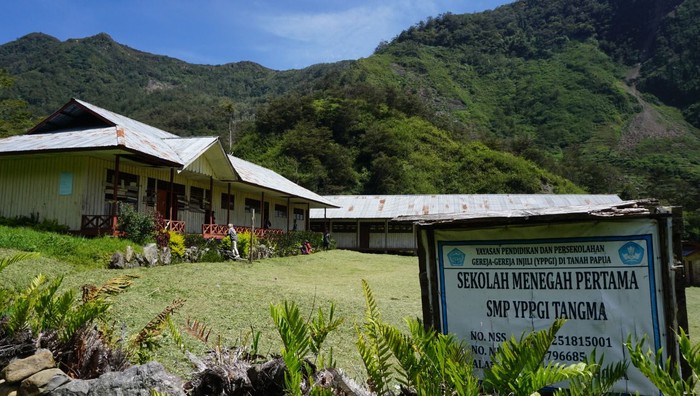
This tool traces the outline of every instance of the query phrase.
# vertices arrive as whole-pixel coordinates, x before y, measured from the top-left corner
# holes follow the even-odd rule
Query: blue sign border
[[[656,284],[654,266],[655,260],[653,246],[653,238],[652,234],[643,234],[641,235],[617,236],[587,237],[566,238],[515,240],[481,240],[459,241],[437,241],[438,255],[439,275],[442,324],[443,333],[448,334],[448,327],[446,311],[445,280],[445,267],[443,251],[445,246],[470,245],[500,245],[507,244],[511,245],[526,244],[565,243],[565,242],[624,241],[643,240],[646,242],[647,254],[647,268],[649,272],[649,284],[654,336],[655,351],[662,347],[658,314],[658,302],[656,296]]]

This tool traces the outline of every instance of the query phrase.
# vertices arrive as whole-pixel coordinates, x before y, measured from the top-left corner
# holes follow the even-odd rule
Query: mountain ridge
[[[70,43],[33,34],[0,47],[0,66],[15,78],[15,85],[0,95],[24,99],[36,113],[52,111],[72,96],[181,135],[218,134],[236,155],[270,168],[308,188],[323,193],[433,193],[506,192],[533,192],[571,188],[547,180],[557,174],[595,193],[617,193],[625,199],[652,196],[694,210],[700,207],[700,132],[687,122],[696,123],[700,97],[694,87],[700,62],[693,64],[694,54],[664,58],[685,51],[674,44],[677,36],[692,50],[700,33],[688,27],[699,13],[699,0],[638,0],[622,3],[609,0],[521,0],[484,13],[456,15],[444,14],[409,27],[390,42],[381,43],[372,56],[357,60],[310,66],[301,70],[275,71],[249,61],[217,65],[194,65],[172,58],[140,52],[114,42],[107,34]],[[671,73],[673,64],[687,71],[683,80]],[[670,100],[674,92],[688,93],[681,102]],[[639,75],[627,76],[636,67]]]

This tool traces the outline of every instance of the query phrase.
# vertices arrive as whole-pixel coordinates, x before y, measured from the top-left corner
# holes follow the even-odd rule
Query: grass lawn
[[[139,276],[126,292],[114,297],[110,317],[130,335],[139,331],[145,324],[178,297],[187,301],[174,317],[177,323],[184,327],[187,318],[197,319],[212,328],[211,342],[220,334],[224,346],[249,344],[251,329],[262,332],[259,351],[263,354],[279,352],[281,344],[270,315],[270,305],[291,301],[298,304],[302,312],[312,316],[320,306],[327,313],[331,303],[336,305],[336,317],[346,319],[341,328],[329,336],[326,345],[332,347],[338,366],[356,378],[364,377],[364,370],[355,345],[356,332],[353,325],[362,323],[365,307],[361,281],[365,278],[371,287],[385,321],[407,330],[403,318],[421,316],[420,288],[418,278],[418,262],[416,257],[368,254],[336,250],[309,255],[272,259],[252,263],[240,262],[182,264],[119,271],[103,269],[73,271],[71,266],[45,258],[7,268],[0,276],[0,282],[4,277],[25,285],[34,274],[41,272],[65,276],[63,287],[78,287],[87,283],[98,285],[117,275],[126,274]],[[191,371],[190,364],[174,344],[167,342],[156,358],[175,373],[185,376]],[[187,348],[199,356],[205,352],[206,346],[183,332]]]
[[[78,270],[73,266],[54,259],[42,257],[6,268],[0,275],[0,282],[8,284],[25,284],[39,271],[50,276],[65,275],[64,287],[76,288],[87,283],[98,285],[122,273],[139,276],[128,291],[114,297],[110,317],[126,335],[134,334],[171,302],[179,297],[187,300],[174,318],[183,328],[187,317],[207,324],[212,330],[210,342],[221,336],[223,346],[249,344],[251,330],[262,333],[259,352],[263,354],[278,353],[281,343],[270,316],[270,305],[290,301],[296,302],[304,313],[312,316],[320,306],[327,312],[331,302],[336,305],[336,317],[344,318],[345,322],[339,330],[329,336],[326,347],[333,347],[338,366],[357,379],[365,378],[365,374],[355,344],[356,335],[354,325],[362,323],[365,307],[361,279],[368,280],[385,321],[405,330],[404,318],[421,316],[420,288],[418,278],[418,261],[416,257],[366,254],[337,250],[310,255],[266,260],[252,263],[242,262],[180,264],[168,266],[117,271],[104,269]],[[170,370],[185,377],[191,372],[189,363],[181,352],[169,340],[155,357]],[[691,338],[700,334],[700,288],[686,289]],[[187,349],[201,356],[208,347],[183,332]],[[9,255],[10,251],[0,249],[0,256]]]

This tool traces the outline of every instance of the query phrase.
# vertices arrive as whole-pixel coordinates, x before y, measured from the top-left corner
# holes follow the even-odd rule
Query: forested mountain
[[[492,11],[464,15],[444,14],[409,27],[390,42],[380,43],[373,56],[356,61],[317,65],[301,70],[275,71],[247,62],[215,66],[193,65],[171,58],[144,53],[113,42],[106,34],[63,42],[37,33],[0,46],[0,65],[14,80],[14,85],[1,90],[2,99],[26,101],[33,116],[45,115],[73,96],[182,135],[220,135],[226,146],[231,138],[234,154],[271,168],[319,193],[472,193],[581,191],[567,180],[592,193],[619,193],[623,198],[656,197],[691,210],[700,209],[700,23],[700,0],[520,0]]]

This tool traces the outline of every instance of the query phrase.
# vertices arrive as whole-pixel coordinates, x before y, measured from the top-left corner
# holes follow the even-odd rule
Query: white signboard
[[[517,339],[524,333],[548,328],[556,318],[568,318],[548,352],[547,359],[567,363],[581,362],[595,349],[597,358],[604,354],[606,363],[626,361],[627,352],[624,345],[629,334],[639,338],[646,335],[650,347],[655,350],[665,346],[665,330],[662,303],[661,276],[658,268],[659,254],[657,223],[653,220],[645,219],[622,222],[599,222],[538,226],[513,226],[488,229],[457,231],[436,230],[436,236],[442,329],[446,333],[453,333],[471,346],[475,368],[480,371],[492,365],[490,358],[501,342],[513,336]],[[658,395],[658,390],[630,363],[628,378],[617,383],[614,391]]]

